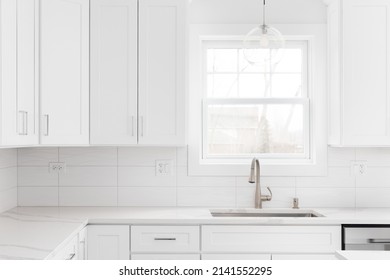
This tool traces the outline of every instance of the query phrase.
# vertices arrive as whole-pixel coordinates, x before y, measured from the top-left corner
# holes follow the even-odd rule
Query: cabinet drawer
[[[235,252],[239,253],[254,252],[263,252],[267,253],[278,252],[333,252],[341,249],[341,229],[337,226],[244,226],[202,226],[202,252]]]
[[[199,252],[199,226],[131,226],[131,244],[132,252]]]

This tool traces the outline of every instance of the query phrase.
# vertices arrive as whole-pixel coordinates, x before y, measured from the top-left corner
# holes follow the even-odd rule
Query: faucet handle
[[[267,186],[268,192],[269,190],[270,195],[262,195],[262,198],[260,198],[264,201],[271,201],[273,196],[271,189],[268,187]]]

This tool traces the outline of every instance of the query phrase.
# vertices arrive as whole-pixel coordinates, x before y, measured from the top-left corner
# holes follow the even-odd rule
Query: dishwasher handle
[[[373,244],[390,244],[390,239],[368,239],[368,243]]]

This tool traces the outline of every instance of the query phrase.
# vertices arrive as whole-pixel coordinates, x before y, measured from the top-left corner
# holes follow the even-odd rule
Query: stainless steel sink
[[[213,217],[272,217],[289,218],[287,217],[296,218],[307,218],[324,217],[323,215],[312,210],[300,209],[210,209],[210,212]]]

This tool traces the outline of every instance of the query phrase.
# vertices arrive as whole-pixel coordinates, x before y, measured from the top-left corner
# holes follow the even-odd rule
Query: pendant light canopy
[[[278,63],[282,57],[285,44],[285,41],[280,31],[266,24],[266,0],[263,0],[263,23],[249,31],[244,40],[244,56],[247,61],[251,64],[264,65],[268,65]]]

